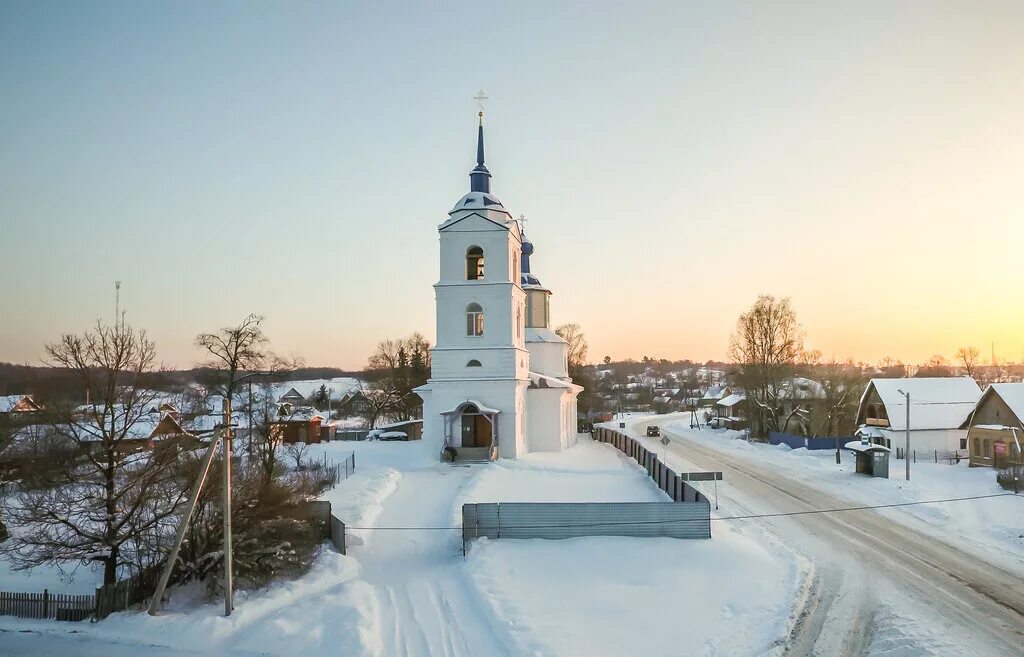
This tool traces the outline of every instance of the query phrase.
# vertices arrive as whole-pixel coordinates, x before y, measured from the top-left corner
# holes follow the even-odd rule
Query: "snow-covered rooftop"
[[[1004,401],[1020,422],[1024,422],[1024,383],[994,383],[989,386],[992,392],[997,395]]]
[[[35,406],[35,403],[29,395],[18,394],[12,395],[0,396],[0,413],[8,413],[17,407],[22,400],[26,400],[26,405]]]
[[[887,452],[891,451],[889,448],[882,445],[859,441],[852,441],[844,444],[844,449],[860,452],[882,451]]]
[[[527,327],[526,332],[526,342],[540,342],[563,343],[566,341],[555,332],[547,328],[533,327]]]
[[[733,393],[717,402],[715,404],[725,407],[732,407],[746,399],[745,393]]]
[[[906,429],[906,400],[901,390],[911,395],[911,430],[958,429],[973,410],[981,395],[981,390],[975,381],[968,377],[924,377],[920,378],[872,378],[861,399],[861,407],[873,386],[885,407],[891,430],[902,430]]]

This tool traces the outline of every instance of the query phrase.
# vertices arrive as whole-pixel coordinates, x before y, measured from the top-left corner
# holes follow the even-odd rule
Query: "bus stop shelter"
[[[889,478],[889,461],[890,449],[884,446],[864,441],[853,441],[845,444],[844,449],[854,452],[856,457],[856,472],[871,476]]]

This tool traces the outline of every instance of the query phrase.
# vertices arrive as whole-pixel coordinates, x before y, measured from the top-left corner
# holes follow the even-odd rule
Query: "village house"
[[[321,442],[321,425],[323,421],[322,415],[315,409],[307,406],[293,407],[288,404],[284,404],[280,408],[279,414],[276,420],[270,424],[270,438],[276,442],[288,444],[295,443],[303,443],[312,444]]]
[[[870,380],[861,398],[857,414],[858,436],[865,436],[873,443],[894,449],[904,446],[907,408],[904,393],[910,393],[910,420],[911,450],[924,451],[940,450],[951,451],[967,449],[967,431],[963,427],[981,396],[981,391],[976,382],[968,377],[876,378]]]
[[[745,391],[734,392],[715,403],[716,416],[723,419],[724,427],[735,429],[741,428],[747,424],[747,401]]]
[[[969,462],[972,467],[979,466],[1002,468],[1022,463],[1020,446],[1024,440],[1024,383],[996,383],[988,386],[970,415],[961,428],[966,428],[969,454]]]
[[[723,399],[731,394],[731,390],[725,386],[711,386],[698,401],[698,406],[706,408],[714,408],[718,401]]]
[[[41,406],[29,395],[16,394],[14,395],[0,396],[0,417],[11,417],[36,413],[42,410]]]

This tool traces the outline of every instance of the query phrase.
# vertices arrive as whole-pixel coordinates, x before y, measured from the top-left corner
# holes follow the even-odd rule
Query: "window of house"
[[[483,249],[478,246],[472,246],[467,250],[466,261],[466,274],[467,280],[478,280],[484,278],[484,256]]]
[[[961,440],[960,438],[960,449],[962,450],[966,450],[967,448],[967,440],[966,438],[962,438]]]
[[[479,360],[473,359],[467,362],[466,367],[482,367],[481,363]]]
[[[484,316],[482,308],[478,303],[472,303],[467,306],[466,312],[467,326],[467,336],[482,336],[484,329]]]

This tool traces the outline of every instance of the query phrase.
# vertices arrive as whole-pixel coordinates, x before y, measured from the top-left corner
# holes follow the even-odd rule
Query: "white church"
[[[490,174],[484,163],[482,111],[478,128],[477,165],[470,173],[471,191],[460,199],[440,227],[440,280],[434,285],[436,301],[436,344],[432,350],[431,378],[415,390],[423,400],[423,439],[434,441],[442,447],[442,456],[453,455],[456,460],[514,459],[532,451],[558,451],[571,446],[576,441],[577,397],[583,388],[572,383],[567,371],[568,344],[550,328],[550,293],[529,270],[533,246],[524,236],[522,226],[490,191]]]

